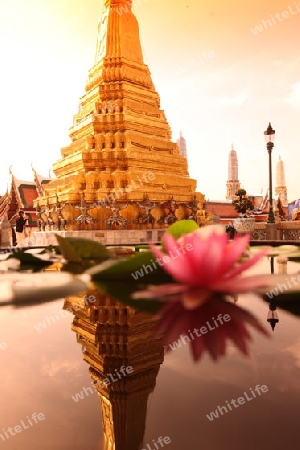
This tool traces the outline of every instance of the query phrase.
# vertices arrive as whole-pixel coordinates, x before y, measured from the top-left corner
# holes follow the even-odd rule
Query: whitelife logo
[[[282,13],[277,13],[273,16],[271,13],[270,18],[271,19],[263,20],[262,20],[261,24],[256,26],[255,27],[251,29],[251,31],[254,35],[258,35],[258,34],[263,32],[264,30],[276,25],[284,20],[289,18],[294,15],[300,12],[300,0],[299,3],[294,2],[294,7],[289,6],[287,7],[288,9],[281,12]]]
[[[194,331],[188,330],[188,332],[191,338],[190,340],[189,336],[187,335],[180,335],[180,339],[178,341],[174,341],[171,345],[170,343],[169,346],[172,350],[176,350],[176,349],[181,347],[181,346],[191,342],[191,339],[194,340],[196,336],[197,337],[200,337],[205,334],[209,331],[212,331],[219,327],[219,326],[224,324],[224,322],[228,322],[232,319],[231,318],[228,314],[223,315],[219,314],[216,320],[213,316],[212,319],[215,325],[215,328],[208,320],[206,323],[207,327],[203,326],[198,329],[194,327]]]
[[[300,275],[298,275],[297,278],[293,276],[292,276],[289,281],[287,277],[286,279],[286,283],[281,283],[283,284],[278,283],[276,287],[268,292],[266,292],[266,294],[271,300],[275,295],[275,297],[279,295],[279,294],[283,292],[283,290],[288,291],[289,289],[293,289],[293,287],[298,285],[300,281]],[[293,286],[292,286],[290,282],[293,282]],[[280,293],[279,291],[280,289]]]
[[[45,419],[45,415],[42,413],[33,413],[30,419],[27,415],[27,420],[21,420],[20,425],[15,425],[14,427],[10,427],[5,430],[3,427],[3,434],[0,434],[0,439],[5,442],[5,438],[8,439],[12,436],[15,436],[17,432],[18,433],[22,432],[24,430],[28,429],[34,425],[34,423],[37,424]]]
[[[235,407],[233,408],[237,408],[241,405],[245,404],[245,399],[248,401],[252,401],[257,396],[251,387],[250,390],[252,397],[248,397],[247,393],[245,391],[243,397],[240,397],[236,400],[232,399],[230,402],[226,401],[225,400],[226,406],[218,406],[216,410],[205,416],[210,420],[211,421],[219,417],[219,413],[223,414],[233,410],[229,403]],[[259,386],[261,385],[257,385],[254,389],[259,396],[263,393],[269,392],[268,391],[268,387],[265,385]],[[237,402],[238,404],[235,403]]]
[[[0,350],[6,350],[8,347],[6,343],[5,342],[1,342],[3,343],[0,343]]]
[[[72,303],[72,307],[67,307],[66,310],[60,310],[56,312],[55,312],[53,316],[46,316],[44,321],[37,324],[33,326],[39,333],[44,329],[46,329],[48,325],[49,326],[58,322],[63,318],[69,317],[69,313],[73,314],[73,313],[78,311],[82,308],[81,307],[76,305],[76,304]],[[89,296],[85,295],[83,299],[84,301],[85,306],[88,307],[93,303],[96,301],[96,297],[91,295]]]
[[[127,1],[125,5],[121,6],[115,10],[120,17],[121,15],[128,13],[131,9],[132,6],[134,8],[141,5],[143,1],[139,0],[129,0],[131,1]],[[148,0],[143,0],[144,3],[148,2]]]
[[[97,383],[100,388],[104,388],[117,381],[123,377],[127,376],[129,374],[133,373],[133,367],[131,366],[121,366],[120,370],[115,369],[115,373],[111,373],[106,376],[108,377],[104,379],[102,384],[99,380]],[[71,396],[74,401],[77,402],[80,400],[83,400],[85,396],[89,397],[88,396],[96,391],[97,393],[93,380],[91,383],[94,389],[94,390],[90,387],[83,387],[83,389],[80,393],[76,393],[75,396]],[[113,376],[115,375],[116,377]]]
[[[158,450],[168,444],[171,443],[171,439],[167,436],[163,438],[161,435],[156,442],[153,438],[154,447],[151,447],[150,444],[147,444],[145,448],[141,449],[142,450]],[[157,445],[159,444],[160,446]]]
[[[171,260],[174,260],[186,253],[186,251],[190,251],[193,250],[193,246],[190,243],[186,245],[187,246],[182,245],[178,248],[174,248],[174,253],[171,251],[169,251],[168,255],[163,256],[163,258],[156,258],[155,260],[151,259],[151,261],[152,265],[146,265],[144,264],[140,270],[135,271],[135,273],[131,273],[132,277],[136,280],[141,277],[142,277],[146,274],[148,274],[158,269],[158,265],[161,267],[165,265],[165,264],[169,264]]]

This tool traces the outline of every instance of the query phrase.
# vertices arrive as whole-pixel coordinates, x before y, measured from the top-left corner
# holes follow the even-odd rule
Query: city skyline
[[[280,155],[284,163],[289,202],[299,197],[297,168],[300,157],[297,151],[297,133],[300,107],[299,52],[297,48],[297,37],[299,33],[300,5],[277,0],[270,6],[254,1],[248,5],[240,5],[236,0],[229,0],[225,5],[219,0],[202,2],[200,6],[196,0],[171,2],[154,0],[135,0],[133,10],[138,20],[145,63],[149,66],[155,86],[161,98],[161,104],[173,133],[173,142],[177,141],[181,129],[186,140],[190,177],[197,179],[197,189],[209,199],[225,199],[228,167],[228,153],[233,142],[239,161],[239,180],[249,194],[259,194],[268,188],[268,158],[263,133],[270,121],[276,132],[275,145],[273,151],[273,178]],[[18,0],[11,0],[10,4],[0,5],[0,26],[2,36],[0,47],[3,70],[0,77],[2,144],[2,162],[0,170],[0,193],[4,194],[9,179],[8,168],[12,165],[13,173],[20,179],[32,179],[31,163],[40,174],[47,175],[54,162],[60,158],[60,149],[69,143],[68,131],[82,95],[88,72],[93,64],[96,48],[98,21],[102,11],[103,2],[94,0],[80,1],[57,0],[51,1],[28,0],[25,4]]]

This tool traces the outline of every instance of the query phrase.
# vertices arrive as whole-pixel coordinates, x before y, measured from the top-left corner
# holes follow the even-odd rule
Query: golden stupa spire
[[[97,47],[95,61],[95,65],[104,58],[125,58],[129,60],[143,64],[143,58],[139,35],[139,29],[137,21],[131,10],[132,2],[125,0],[106,0],[104,4],[104,10],[98,26],[98,34]]]

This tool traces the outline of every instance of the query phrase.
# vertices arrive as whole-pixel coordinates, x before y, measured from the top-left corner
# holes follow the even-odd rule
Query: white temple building
[[[283,206],[288,206],[287,193],[287,189],[285,181],[285,177],[284,164],[280,156],[279,155],[279,160],[276,165],[276,180],[275,195],[280,198],[281,202]]]
[[[240,183],[238,177],[238,161],[237,154],[234,148],[233,143],[231,149],[229,153],[228,166],[228,174],[227,189],[226,198],[227,200],[231,200],[235,199],[235,193],[239,188],[240,190]]]
[[[182,131],[180,131],[180,136],[178,140],[177,139],[178,148],[179,146],[180,155],[185,157],[186,159],[187,157],[187,151],[186,140],[183,136]]]

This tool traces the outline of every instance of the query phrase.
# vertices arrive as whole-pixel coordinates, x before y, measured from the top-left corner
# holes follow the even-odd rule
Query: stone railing
[[[290,222],[292,221],[285,221],[281,222],[277,222],[276,225],[277,229],[276,232],[276,236],[277,240],[288,241],[300,241],[300,221]],[[255,230],[252,235],[252,240],[266,240],[267,233],[266,228],[266,222],[257,222],[255,225]]]

